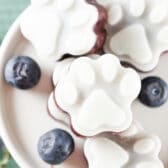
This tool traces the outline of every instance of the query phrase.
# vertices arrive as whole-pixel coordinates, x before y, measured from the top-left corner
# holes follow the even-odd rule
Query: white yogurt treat
[[[158,65],[159,58],[168,48],[168,1],[166,0],[106,0],[96,0],[107,9],[108,13],[108,23],[106,26],[107,34],[107,38],[106,43],[104,47],[105,51],[109,53],[115,53],[120,59],[120,60],[131,64],[141,71],[149,71],[156,67],[157,63]]]
[[[85,155],[88,161],[89,167],[90,168],[105,168],[103,167],[110,168],[162,168],[164,167],[158,156],[161,148],[161,144],[160,140],[157,136],[153,135],[151,135],[138,128],[135,124],[132,125],[135,125],[131,127],[136,127],[137,131],[135,135],[129,136],[130,137],[119,135],[115,136],[109,133],[102,135],[96,137],[88,138],[85,143],[84,148]]]
[[[93,137],[95,138],[88,139],[85,144],[85,153],[89,163],[89,168],[103,168],[104,166],[110,168],[121,168],[125,164],[127,163],[129,159],[129,155],[128,154],[124,149],[114,142],[113,141],[103,137]]]
[[[48,100],[48,107],[49,113],[53,119],[58,120],[56,121],[60,121],[64,123],[69,126],[70,124],[70,120],[68,115],[60,109],[59,108],[56,104],[54,97],[54,93],[51,93],[51,94]]]
[[[132,121],[132,116],[131,105],[132,103],[138,95],[140,90],[141,84],[139,76],[133,69],[129,68],[125,68],[121,66],[119,61],[116,56],[110,54],[106,54],[95,59],[97,58],[95,56],[93,59],[86,57],[82,57],[74,60],[69,66],[68,71],[60,78],[55,87],[55,101],[58,107],[69,114],[71,119],[72,128],[81,135],[86,136],[92,136],[105,131],[120,132],[127,129],[131,125]],[[56,76],[55,72],[53,76]]]
[[[55,67],[53,74],[53,78],[52,78],[54,86],[56,86],[59,81],[61,77],[64,77],[68,71],[71,64],[74,60],[74,57],[72,57],[70,58],[65,59],[62,61],[56,62]],[[100,57],[100,56],[96,54],[92,54],[88,56],[91,57],[89,58],[96,59]]]
[[[89,3],[85,0],[45,0],[41,1],[37,0],[32,0],[31,6],[26,10],[21,19],[20,24],[21,31],[26,39],[28,39],[33,45],[36,50],[38,56],[43,59],[58,60],[66,54],[76,55],[77,56],[86,54],[90,52],[95,52],[101,49],[104,43],[105,39],[105,31],[104,26],[106,18],[106,13],[103,7],[95,3]]]

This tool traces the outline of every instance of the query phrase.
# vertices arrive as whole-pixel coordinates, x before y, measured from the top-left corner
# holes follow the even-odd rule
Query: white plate
[[[19,25],[19,17],[9,31],[3,43],[0,50],[0,83],[0,132],[6,144],[13,156],[21,167],[26,168],[47,168],[51,167],[43,162],[39,157],[37,150],[37,142],[40,136],[51,129],[58,127],[60,128],[67,129],[62,125],[57,123],[51,119],[47,112],[47,102],[49,95],[52,90],[52,85],[51,78],[54,66],[54,63],[44,62],[40,61],[36,55],[34,49],[28,41],[24,39],[20,32]],[[15,89],[8,85],[4,82],[3,73],[4,64],[10,57],[15,55],[27,55],[32,57],[40,64],[42,71],[42,77],[40,83],[36,87],[31,90],[25,91]],[[135,119],[141,122],[143,127],[150,132],[155,133],[159,135],[163,143],[161,154],[161,159],[164,160],[165,168],[168,167],[168,106],[168,102],[160,108],[149,108],[144,106],[137,101],[136,100],[133,107],[134,115]],[[63,164],[59,166],[56,166],[56,168],[87,168],[87,165],[81,152],[79,152],[81,143],[77,145],[76,149],[72,156]],[[145,76],[155,75],[160,76],[168,82],[168,56],[162,57],[158,67],[155,71],[149,73],[141,74],[143,78]],[[75,139],[79,142],[80,138]]]
[[[26,168],[48,168],[52,166],[44,163],[40,158],[37,151],[37,143],[40,136],[44,133],[54,128],[60,128],[67,129],[63,125],[55,122],[48,114],[47,108],[47,104],[48,98],[53,89],[52,84],[52,74],[55,64],[48,62],[43,62],[39,60],[33,48],[28,41],[25,40],[20,31],[19,26],[19,18],[15,22],[7,34],[2,44],[0,51],[0,131],[5,143],[9,149],[13,156],[21,167]],[[42,72],[42,77],[38,85],[32,89],[27,91],[16,89],[12,87],[5,83],[3,76],[3,70],[5,62],[11,57],[18,55],[26,55],[34,58],[39,64],[41,68]],[[86,168],[87,166],[82,153],[79,153],[80,148],[82,143],[79,137],[75,140],[80,141],[79,145],[76,145],[76,149],[72,156],[63,164],[55,167],[60,168],[79,168],[79,163],[81,164],[80,168]]]

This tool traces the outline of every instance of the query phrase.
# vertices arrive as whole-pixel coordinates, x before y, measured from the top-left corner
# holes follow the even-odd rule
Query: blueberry
[[[32,58],[25,56],[16,56],[18,57],[14,57],[9,60],[8,61],[5,66],[4,71],[4,77],[7,83],[8,83],[17,88],[22,89],[29,89],[36,85],[39,81],[41,76],[41,71],[39,66]]]
[[[148,77],[142,80],[142,86],[141,91],[139,96],[139,100],[144,104],[151,107],[158,107],[164,104],[168,99],[168,86],[166,82],[160,78],[158,77],[154,77],[154,76],[152,77]]]
[[[55,129],[46,133],[39,139],[38,146],[38,150],[39,154],[42,159],[43,160],[48,163],[52,165],[56,165],[61,163],[67,159],[68,159],[71,154],[73,153],[74,149],[74,141],[71,135],[67,132],[63,130],[59,129]]]

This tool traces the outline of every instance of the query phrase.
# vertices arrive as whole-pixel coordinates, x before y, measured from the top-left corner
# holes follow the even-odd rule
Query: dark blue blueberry
[[[142,86],[141,91],[139,96],[139,100],[144,104],[151,107],[158,107],[164,104],[168,99],[168,86],[166,82],[160,78],[158,77],[154,77],[154,76],[152,77],[148,77],[142,80]]]
[[[25,56],[19,56],[11,58],[7,63],[6,63],[4,71],[4,77],[7,83],[11,84],[11,85],[20,89],[29,89],[36,85],[39,81],[41,76],[41,71],[39,66],[32,58]]]
[[[63,130],[59,129],[55,129],[46,133],[39,139],[38,146],[38,150],[39,154],[42,159],[43,160],[48,163],[52,165],[56,165],[61,163],[67,159],[68,159],[71,154],[73,153],[74,149],[74,141],[71,135],[67,132]]]

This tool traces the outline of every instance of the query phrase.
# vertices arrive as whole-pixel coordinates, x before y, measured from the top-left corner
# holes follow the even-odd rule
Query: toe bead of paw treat
[[[21,31],[25,38],[29,40],[33,45],[36,50],[37,54],[41,59],[58,60],[65,54],[69,54],[78,56],[86,54],[90,52],[95,52],[101,49],[105,41],[105,31],[104,26],[106,18],[106,13],[103,7],[102,7],[96,3],[89,3],[85,0],[45,0],[41,1],[37,0],[32,0],[31,6],[26,10],[21,19],[20,25]]]
[[[87,136],[92,136],[105,131],[120,132],[126,129],[131,125],[132,121],[132,116],[131,105],[138,95],[140,90],[141,84],[140,79],[138,75],[134,70],[130,68],[126,68],[122,67],[118,59],[114,55],[110,54],[104,54],[106,55],[100,56],[96,59],[92,59],[88,57],[84,57],[73,60],[64,76],[61,77],[57,84],[55,88],[55,101],[60,108],[70,116],[72,126],[76,132],[82,135]]]
[[[166,0],[132,0],[98,0],[98,2],[106,8],[108,12],[108,22],[106,26],[107,34],[107,39],[104,48],[106,52],[114,53],[119,56],[120,60],[131,64],[141,71],[148,71],[154,69],[158,63],[159,58],[168,48],[168,1]]]
[[[135,125],[133,123],[133,127],[136,127],[137,132],[133,135],[129,137],[118,134],[118,138],[110,133],[108,133],[87,139],[84,146],[84,152],[88,162],[89,166],[89,168],[101,168],[105,167],[110,168],[162,168],[164,167],[161,161],[158,156],[161,148],[161,143],[158,137],[147,133],[143,130],[142,130]]]

